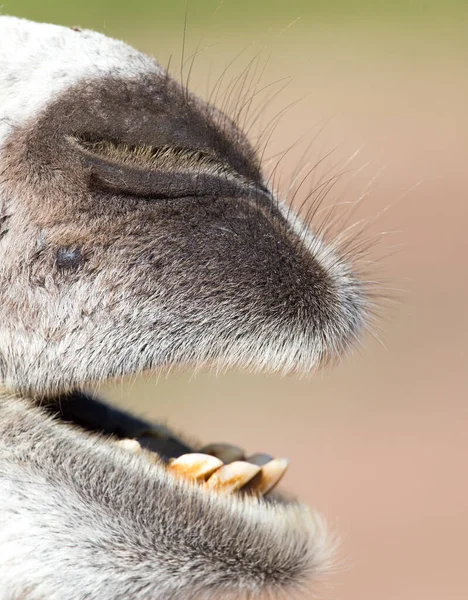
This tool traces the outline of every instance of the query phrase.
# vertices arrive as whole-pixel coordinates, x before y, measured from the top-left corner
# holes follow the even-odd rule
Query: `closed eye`
[[[146,145],[129,145],[121,142],[105,141],[91,142],[74,138],[67,138],[85,153],[94,157],[98,156],[109,161],[136,167],[147,170],[168,170],[184,172],[189,172],[202,169],[207,172],[220,175],[229,175],[237,178],[241,177],[236,171],[212,155],[204,151],[166,146],[158,147]]]
[[[210,197],[252,195],[264,195],[264,191],[254,182],[250,181],[213,156],[202,151],[169,147],[135,146],[107,141],[91,142],[68,136],[67,141],[79,152],[89,174],[89,183],[92,187],[121,194],[152,199],[164,199],[188,197]]]

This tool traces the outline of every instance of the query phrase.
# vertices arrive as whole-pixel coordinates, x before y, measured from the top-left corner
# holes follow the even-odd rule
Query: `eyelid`
[[[202,150],[196,150],[170,146],[130,145],[125,143],[105,140],[97,141],[91,141],[69,136],[68,141],[83,154],[93,157],[99,157],[105,160],[148,170],[161,169],[169,169],[173,171],[198,171],[202,170],[213,174],[230,176],[238,178],[242,177],[236,171],[221,161],[214,155]]]
[[[156,200],[192,197],[251,197],[259,199],[266,197],[270,198],[270,193],[257,183],[242,176],[229,166],[202,151],[167,147],[159,148],[148,146],[131,146],[127,144],[105,141],[91,142],[77,138],[69,137],[68,141],[81,155],[89,175],[89,184],[92,188],[110,192],[114,195],[124,195]]]

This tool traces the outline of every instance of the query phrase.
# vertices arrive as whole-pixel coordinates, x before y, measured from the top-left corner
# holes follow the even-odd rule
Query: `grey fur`
[[[321,519],[299,505],[259,503],[256,499],[210,494],[198,486],[173,478],[150,454],[139,457],[117,447],[108,439],[90,436],[44,417],[44,412],[23,401],[3,397],[0,403],[0,549],[0,598],[5,599],[19,598],[56,600],[109,599],[159,599],[224,598],[296,585],[309,573],[323,569],[328,549]]]
[[[174,479],[153,455],[133,456],[116,446],[111,437],[64,424],[36,406],[38,399],[81,388],[87,383],[167,365],[188,364],[287,371],[311,369],[342,354],[366,323],[365,285],[333,248],[311,233],[266,189],[258,160],[246,138],[230,120],[183,89],[155,62],[111,40],[112,56],[123,55],[117,72],[99,72],[105,38],[93,33],[47,27],[47,36],[41,36],[36,68],[50,69],[47,43],[53,45],[53,65],[61,82],[53,94],[44,93],[43,104],[18,98],[0,154],[0,378],[7,390],[0,397],[0,599],[179,599],[227,597],[293,589],[325,568],[331,554],[321,519],[296,503],[260,501],[249,497],[223,497]],[[5,108],[29,82],[4,59]],[[0,17],[10,43],[18,35],[31,42],[39,26]],[[84,35],[87,60],[75,78],[70,75],[70,52]]]

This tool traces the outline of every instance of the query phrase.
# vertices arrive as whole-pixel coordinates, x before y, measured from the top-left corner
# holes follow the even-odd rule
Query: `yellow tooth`
[[[244,451],[240,448],[236,446],[224,443],[213,443],[205,446],[200,450],[207,454],[209,454],[218,458],[223,461],[224,464],[228,464],[232,462],[237,461],[244,460],[245,456]]]
[[[133,439],[123,439],[116,442],[116,444],[120,447],[132,452],[136,454],[141,452],[142,450],[140,443],[137,440]]]
[[[260,472],[261,468],[248,462],[240,461],[234,461],[220,468],[210,477],[206,483],[207,488],[229,493],[237,491],[243,487],[254,477]]]
[[[254,480],[250,482],[249,486],[246,487],[246,491],[251,491],[259,495],[266,495],[277,485],[284,475],[290,462],[286,459],[272,459],[261,467],[261,470]]]
[[[205,480],[223,465],[222,461],[215,457],[207,454],[197,453],[189,453],[169,461],[168,469],[174,473],[197,481],[201,481]]]

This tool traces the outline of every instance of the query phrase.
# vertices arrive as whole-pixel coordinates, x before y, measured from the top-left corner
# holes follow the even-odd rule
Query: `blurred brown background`
[[[337,572],[330,576],[320,595],[338,600],[465,600],[468,596],[466,569],[468,531],[467,348],[467,259],[468,61],[466,4],[462,2],[391,3],[349,2],[226,2],[188,2],[184,57],[200,49],[190,76],[190,86],[204,96],[227,64],[235,58],[220,87],[232,99],[231,83],[261,50],[259,67],[250,84],[253,90],[261,74],[261,86],[292,76],[286,88],[265,109],[265,124],[278,111],[294,102],[272,134],[266,157],[286,149],[299,137],[305,134],[280,163],[275,180],[285,191],[299,162],[312,164],[332,150],[336,149],[312,175],[316,182],[329,171],[333,175],[359,149],[350,165],[354,170],[341,180],[325,202],[354,202],[368,189],[370,193],[353,217],[371,220],[367,234],[390,231],[368,257],[395,303],[384,302],[377,330],[381,343],[368,335],[361,348],[338,367],[307,379],[241,374],[173,374],[115,383],[99,391],[114,401],[208,441],[231,441],[248,449],[291,458],[291,466],[283,485],[322,512],[343,540]],[[122,2],[45,3],[19,2],[5,2],[3,12],[44,20],[90,26],[124,38],[167,63],[172,53],[171,70],[179,74],[186,2],[164,3],[135,0],[130,8]],[[272,96],[286,81],[274,84],[254,98],[254,105]],[[310,184],[299,191],[296,200],[301,203]],[[305,157],[304,149],[317,136]],[[187,78],[190,59],[183,72]]]

